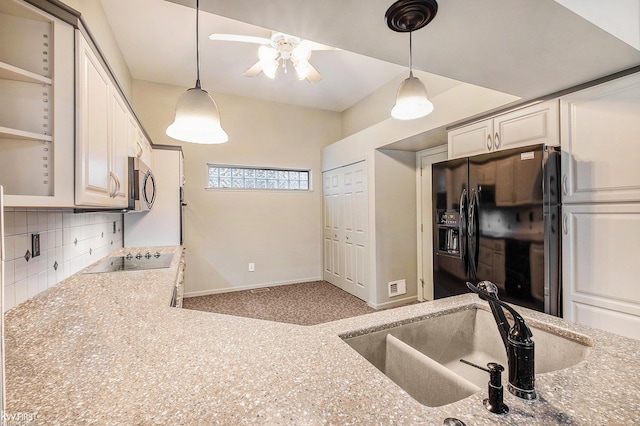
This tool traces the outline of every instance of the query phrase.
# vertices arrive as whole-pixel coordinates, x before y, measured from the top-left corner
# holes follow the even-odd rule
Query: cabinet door
[[[640,234],[640,204],[563,205],[562,265],[563,273],[563,316],[572,321],[630,337],[640,339],[640,288],[637,283],[640,272],[640,264],[637,258],[637,238]]]
[[[116,186],[111,194],[113,199],[111,205],[115,207],[127,207],[128,203],[128,173],[127,169],[128,165],[127,158],[129,143],[130,126],[129,117],[130,113],[123,99],[112,85],[110,88],[110,105],[109,118],[110,126],[109,139],[109,174],[115,181]]]
[[[108,146],[109,123],[108,118],[109,111],[110,83],[109,78],[95,55],[82,36],[78,35],[77,109],[77,116],[76,204],[84,205],[107,206],[111,205],[111,197],[116,187],[116,179],[110,175],[110,154]]]
[[[128,147],[128,156],[133,157],[140,157],[142,154],[142,148],[139,143],[138,132],[138,124],[133,115],[129,115],[129,124]]]
[[[561,99],[562,175],[563,203],[640,201],[640,173],[638,169],[640,162],[640,85],[640,73],[629,76],[571,94]]]
[[[490,119],[479,122],[453,130],[448,133],[448,153],[449,159],[458,158],[488,152],[493,150],[493,121]]]
[[[146,138],[142,132],[140,132],[142,139],[142,145],[143,149],[141,157],[142,161],[149,166],[149,167],[153,169],[153,154],[151,144],[147,138]]]
[[[555,100],[520,109],[495,117],[493,127],[494,134],[493,138],[494,150],[512,148],[542,143],[542,144],[559,146],[558,101]]]

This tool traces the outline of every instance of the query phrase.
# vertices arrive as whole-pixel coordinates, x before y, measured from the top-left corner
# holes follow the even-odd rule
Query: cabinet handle
[[[118,195],[120,194],[121,186],[120,180],[118,176],[116,175],[114,175],[116,180],[116,190],[114,196],[114,198]]]
[[[500,148],[500,141],[498,133],[496,131],[494,138],[494,145],[496,150]]]
[[[490,151],[491,151],[492,147],[491,135],[489,134],[487,137],[487,150]]]
[[[116,178],[113,172],[111,170],[109,173],[110,182],[109,185],[109,196],[110,198],[114,198],[115,196],[115,190],[116,190],[115,186],[117,186],[116,179]],[[112,187],[112,183],[114,184],[113,189]]]
[[[564,196],[566,196],[568,193],[568,178],[566,174],[564,174],[562,178],[562,191]]]
[[[112,191],[109,192],[110,199],[111,198],[115,198],[120,192],[120,182],[118,177],[111,171],[109,173],[110,178],[112,179],[115,186]]]
[[[564,214],[563,216],[562,225],[563,233],[566,235],[568,235],[568,218],[567,214]]]

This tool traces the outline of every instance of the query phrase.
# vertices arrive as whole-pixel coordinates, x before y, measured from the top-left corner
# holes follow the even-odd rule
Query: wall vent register
[[[163,254],[157,252],[153,254],[146,252],[146,254],[138,253],[134,255],[130,253],[124,256],[119,256],[109,257],[97,265],[84,273],[99,273],[123,271],[131,271],[155,269],[168,268],[171,264],[173,253]]]

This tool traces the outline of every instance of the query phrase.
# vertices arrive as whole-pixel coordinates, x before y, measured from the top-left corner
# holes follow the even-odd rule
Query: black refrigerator
[[[475,284],[487,279],[497,285],[499,298],[504,301],[561,317],[561,250],[560,225],[561,205],[559,181],[560,153],[559,148],[540,145],[533,145],[525,147],[440,162],[432,165],[433,229],[433,268],[434,298],[438,299],[468,292],[466,280]]]

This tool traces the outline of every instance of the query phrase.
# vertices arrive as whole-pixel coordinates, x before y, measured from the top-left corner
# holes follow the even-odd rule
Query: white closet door
[[[344,209],[344,238],[341,243],[344,248],[344,262],[345,268],[342,289],[366,301],[366,277],[368,265],[366,252],[367,245],[368,209],[366,162],[361,162],[344,168],[342,175],[342,193]]]
[[[341,219],[339,214],[341,198],[340,195],[339,174],[334,171],[330,172],[325,172],[323,176],[324,204],[324,222],[323,226],[324,248],[324,266],[323,279],[341,288],[341,282],[342,274],[340,266],[340,240],[339,233],[341,232],[340,225]]]
[[[368,202],[366,161],[353,164],[323,173],[324,207],[324,279],[361,299],[366,300],[367,296],[368,251]]]

